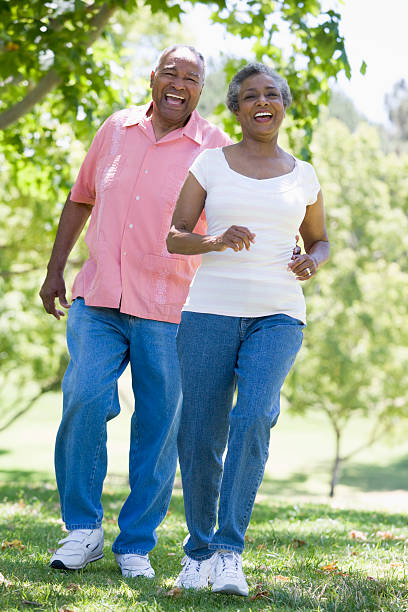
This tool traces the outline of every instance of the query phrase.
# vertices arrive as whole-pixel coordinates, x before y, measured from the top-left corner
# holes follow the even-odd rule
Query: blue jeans
[[[175,324],[139,318],[121,313],[118,309],[87,307],[82,298],[77,298],[69,309],[67,339],[71,359],[63,381],[64,406],[62,419],[57,436],[55,452],[55,467],[63,520],[68,530],[97,528],[101,525],[103,514],[101,499],[103,484],[107,469],[107,432],[106,423],[120,413],[117,381],[130,361],[135,408],[132,418],[129,459],[130,493],[121,510],[119,517],[120,533],[113,545],[114,552],[145,554],[155,546],[157,540],[155,530],[166,514],[172,490],[177,461],[177,435],[180,412],[180,378],[175,341],[177,328]]]
[[[183,403],[178,441],[179,457],[182,478],[185,510],[189,536],[184,548],[187,555],[197,560],[209,558],[218,549],[243,552],[245,533],[248,526],[256,494],[262,480],[269,447],[270,428],[276,424],[280,410],[280,389],[294,361],[303,339],[303,323],[284,314],[252,318],[244,318],[191,312],[185,311],[182,315],[177,337],[177,344],[182,379]],[[233,398],[236,385],[238,390],[236,405],[233,409]],[[228,448],[223,467],[222,457],[227,444]],[[218,527],[215,532],[218,508]]]

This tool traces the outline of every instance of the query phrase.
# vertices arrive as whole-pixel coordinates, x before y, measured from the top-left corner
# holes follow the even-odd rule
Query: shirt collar
[[[178,128],[176,131],[196,142],[198,145],[202,145],[202,126],[201,128],[202,119],[197,110],[194,109],[187,124],[181,128]],[[139,124],[143,124],[147,118],[147,113],[150,109],[153,103],[151,102],[143,106],[135,107],[130,107],[128,117],[124,125],[128,127]],[[171,132],[166,136],[169,136],[173,133]]]
[[[126,121],[124,125],[125,127],[129,127],[140,123],[147,118],[147,113],[152,106],[152,102],[148,103],[148,104],[140,106],[135,106],[130,108],[128,116]]]

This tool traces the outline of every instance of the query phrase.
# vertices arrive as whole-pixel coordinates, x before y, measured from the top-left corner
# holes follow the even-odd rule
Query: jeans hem
[[[98,529],[102,526],[101,523],[83,523],[71,524],[65,523],[65,526],[68,531],[70,531],[82,529],[90,529],[95,530],[93,529]]]
[[[214,554],[214,552],[210,552],[207,554],[197,555],[193,553],[193,554],[185,548],[183,547],[184,552],[187,556],[188,557],[196,561],[204,561],[210,559]]]
[[[119,548],[112,546],[112,552],[119,555],[126,554],[132,554],[144,556],[149,554],[150,550],[136,549],[137,548],[127,547],[128,548],[121,547]]]
[[[240,554],[242,554],[244,547],[240,546],[229,545],[217,544],[209,544],[208,547],[211,550],[215,552],[218,551],[227,551],[236,552]]]

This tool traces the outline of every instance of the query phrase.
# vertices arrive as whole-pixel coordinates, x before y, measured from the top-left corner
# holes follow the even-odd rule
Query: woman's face
[[[243,134],[249,135],[264,140],[272,139],[277,133],[285,115],[285,110],[281,93],[279,88],[273,77],[263,73],[259,73],[249,77],[242,82],[238,97],[239,109],[235,114],[242,128]]]

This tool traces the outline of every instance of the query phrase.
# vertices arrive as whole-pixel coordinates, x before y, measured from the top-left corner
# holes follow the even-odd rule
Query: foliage
[[[394,85],[391,93],[386,95],[385,102],[391,124],[391,134],[390,134],[394,150],[408,152],[408,84],[403,78]]]
[[[19,0],[0,0],[0,129],[0,164],[2,175],[0,187],[0,248],[0,293],[2,304],[0,323],[0,398],[2,402],[0,429],[32,404],[22,402],[30,391],[32,401],[40,394],[58,385],[67,360],[63,325],[44,315],[37,295],[48,258],[60,211],[84,152],[98,126],[113,111],[128,104],[144,102],[148,89],[148,73],[159,50],[176,41],[187,42],[187,35],[177,23],[179,16],[190,4],[148,0],[143,4],[134,0]],[[237,2],[203,2],[219,8],[213,19],[224,23],[231,32],[245,37],[253,35],[258,58],[269,58],[287,72],[297,100],[294,110],[305,129],[311,128],[308,117],[317,116],[318,104],[326,100],[327,77],[349,69],[338,27],[339,15],[332,11],[321,13],[319,0],[306,0],[301,8],[295,0]],[[277,31],[276,19],[280,16],[291,30],[294,41],[290,57],[285,58],[271,42]],[[67,285],[86,254],[79,247],[71,258],[67,273]],[[302,53],[308,66],[297,66],[295,56]]]
[[[404,365],[408,356],[408,334],[406,330],[408,274],[405,242],[408,231],[408,206],[407,157],[387,156],[381,151],[376,130],[363,122],[353,134],[338,120],[323,118],[313,141],[314,162],[324,191],[332,253],[330,261],[305,288],[309,312],[309,327],[305,334],[305,344],[287,388],[287,395],[295,412],[322,410],[330,420],[336,440],[336,449],[332,472],[331,495],[337,482],[339,466],[345,458],[341,448],[344,427],[356,414],[367,416],[367,429],[362,434],[361,447],[371,444],[381,435],[400,424],[400,417],[408,417],[408,374]]]
[[[293,103],[289,111],[295,128],[303,131],[303,143],[300,154],[303,159],[310,159],[309,147],[314,126],[321,107],[328,104],[330,97],[330,84],[341,70],[350,78],[351,71],[345,50],[343,37],[339,33],[340,14],[333,10],[323,11],[319,0],[307,0],[301,3],[296,0],[265,0],[248,2],[252,9],[250,16],[241,9],[239,0],[233,0],[230,12],[223,11],[213,15],[214,21],[224,24],[230,32],[244,38],[253,38],[256,60],[269,64],[286,78],[293,94]],[[238,129],[233,118],[226,113],[224,107],[220,105],[218,112],[222,114],[228,131],[235,136]],[[227,82],[235,72],[246,63],[246,59],[229,61],[226,67]],[[285,33],[289,52],[285,53],[280,38]],[[293,135],[290,128],[289,136]]]
[[[330,101],[328,107],[329,115],[338,119],[343,123],[353,132],[358,126],[362,122],[366,120],[364,116],[359,112],[350,98],[340,90],[334,89],[331,94]]]
[[[112,31],[108,39],[101,38],[92,45],[91,61],[98,67],[105,61],[110,71],[109,83],[84,85],[87,94],[75,102],[73,92],[66,91],[65,87],[52,93],[14,125],[0,133],[0,163],[2,178],[0,185],[0,297],[2,305],[0,320],[0,430],[8,425],[17,416],[24,413],[41,394],[58,387],[67,363],[65,336],[65,326],[44,314],[38,295],[62,206],[71,186],[85,149],[98,125],[115,109],[130,103],[119,86],[119,79],[126,87],[126,96],[133,96],[133,101],[140,102],[145,98],[148,86],[147,73],[142,80],[137,71],[146,71],[146,64],[152,65],[159,49],[168,45],[174,38],[183,41],[183,33],[178,23],[171,23],[166,15],[158,14],[153,18],[148,8],[141,8],[139,12],[140,22],[130,25],[125,15],[118,13],[112,21]],[[86,256],[84,247],[81,243],[72,254],[66,270],[67,286],[71,284],[74,275]],[[135,47],[140,49],[134,64],[135,76],[130,72],[121,72],[119,64],[133,58]]]
[[[405,514],[335,509],[327,505],[306,503],[299,507],[288,500],[276,502],[275,496],[263,494],[262,502],[256,503],[245,546],[244,565],[250,588],[250,598],[212,594],[206,589],[201,592],[171,590],[174,580],[180,570],[182,543],[186,533],[182,499],[178,491],[173,497],[169,512],[158,531],[158,544],[150,556],[156,571],[156,579],[124,579],[119,572],[109,547],[117,533],[117,515],[127,491],[126,480],[117,479],[105,486],[104,497],[105,558],[80,571],[67,573],[49,570],[48,563],[52,550],[63,534],[55,485],[45,476],[37,473],[12,471],[1,474],[0,489],[0,519],[2,523],[2,564],[0,578],[0,607],[11,612],[34,607],[49,611],[87,610],[142,611],[216,610],[276,610],[281,612],[316,610],[327,612],[338,610],[375,612],[380,609],[384,612],[395,612],[407,609],[408,603],[405,575],[404,549],[407,532]]]

